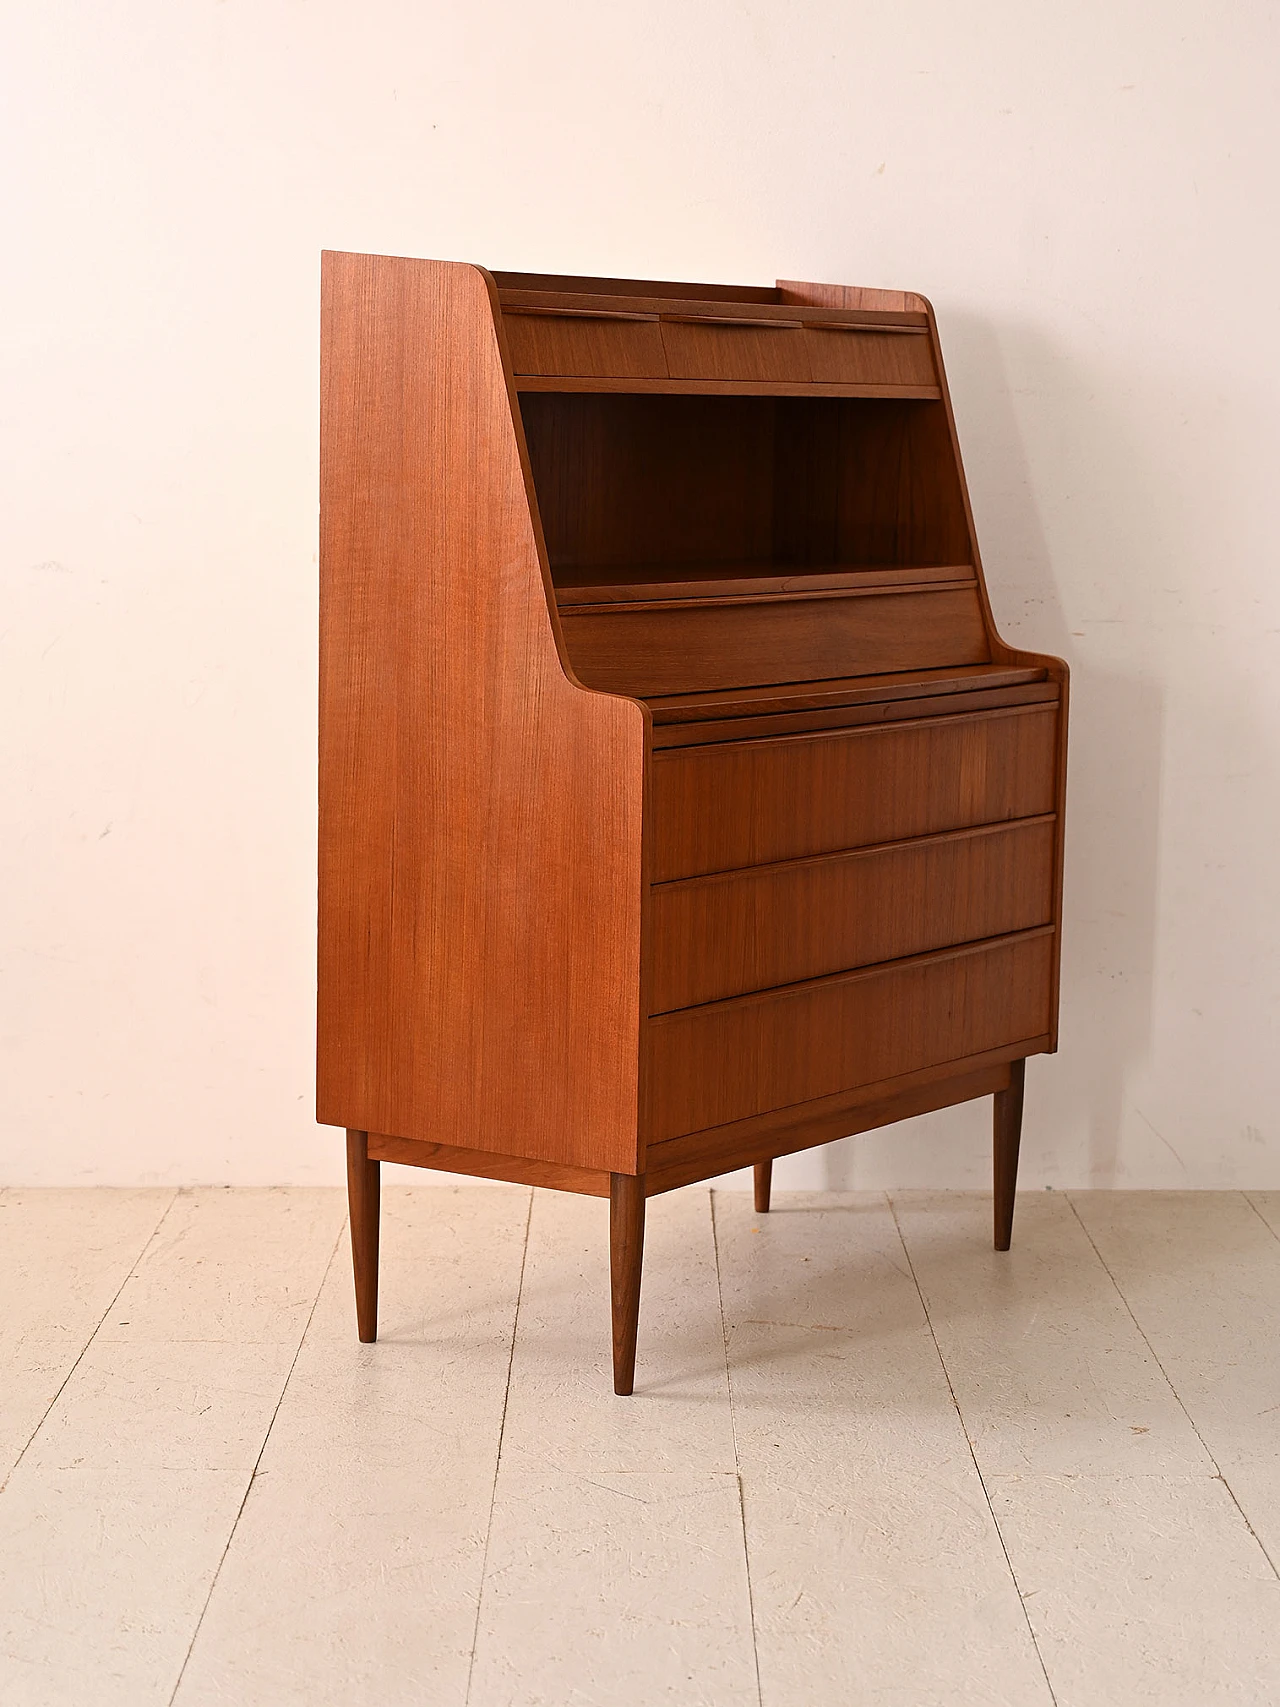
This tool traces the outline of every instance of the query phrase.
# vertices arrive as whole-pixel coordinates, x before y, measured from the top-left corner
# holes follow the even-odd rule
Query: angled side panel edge
[[[323,264],[321,807],[318,1114],[322,1122],[616,1172],[637,1167],[640,895],[645,718],[637,704],[583,691],[566,677],[557,654],[486,275],[474,266],[330,253]]]

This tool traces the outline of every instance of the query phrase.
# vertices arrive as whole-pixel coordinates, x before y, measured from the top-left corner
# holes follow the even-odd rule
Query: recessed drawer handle
[[[659,316],[655,313],[631,312],[627,311],[536,306],[504,309],[505,316],[571,318],[579,318],[595,320],[639,322],[658,322]]]
[[[793,320],[772,320],[703,315],[679,315],[665,314],[660,317],[664,323],[774,330],[789,330],[802,329],[804,322]]]
[[[847,333],[866,333],[870,332],[912,335],[927,335],[928,328],[924,326],[914,326],[894,324],[873,325],[838,322],[809,321],[804,323],[810,330],[824,330]]]

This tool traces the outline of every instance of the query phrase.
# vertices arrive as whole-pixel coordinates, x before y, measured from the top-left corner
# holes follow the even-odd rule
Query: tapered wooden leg
[[[762,1214],[770,1211],[772,1160],[767,1160],[754,1165],[754,1206],[756,1214]]]
[[[366,1132],[347,1129],[347,1170],[350,1230],[355,1286],[358,1333],[361,1342],[374,1342],[377,1337],[380,1195],[380,1163],[368,1157],[368,1136]]]
[[[994,1200],[994,1247],[1000,1251],[1010,1250],[1015,1199],[1024,1094],[1025,1060],[1020,1059],[1010,1063],[1010,1083],[1008,1089],[997,1093],[994,1098],[994,1143],[993,1166]]]
[[[614,1173],[611,1177],[610,1208],[610,1247],[614,1392],[628,1396],[633,1390],[642,1263],[645,1209],[645,1177]]]

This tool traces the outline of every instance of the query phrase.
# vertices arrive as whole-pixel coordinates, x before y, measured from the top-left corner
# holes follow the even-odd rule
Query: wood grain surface
[[[972,582],[958,587],[943,586],[847,595],[802,593],[763,601],[749,595],[661,606],[650,601],[626,607],[569,607],[560,613],[565,643],[579,679],[602,690],[643,696],[896,671],[912,665],[924,668],[980,663],[989,656],[980,605]]]
[[[657,885],[652,897],[652,1012],[659,1013],[1048,924],[1053,902],[1054,819],[1046,817]]]
[[[368,1138],[368,1154],[377,1160],[511,1183],[606,1197],[610,1189],[608,1172],[493,1152],[474,1150],[386,1135],[370,1134]]]
[[[666,374],[666,362],[661,332],[656,318],[630,321],[590,317],[559,317],[517,312],[505,316],[505,328],[515,374],[557,374],[572,376],[660,377]]]
[[[676,749],[654,754],[652,881],[739,868],[1046,813],[1055,810],[1056,707],[1033,706],[868,728]]]
[[[559,654],[488,276],[471,266],[330,253],[323,267],[320,842],[318,1056],[318,1118],[334,1125],[605,1170],[637,1169],[642,826],[646,713],[635,702],[588,693],[569,679]]]
[[[552,571],[636,566],[779,565],[775,573],[821,568],[961,566],[972,577],[973,547],[945,413],[938,403],[879,399],[773,396],[759,388],[744,396],[671,396],[643,394],[638,383],[626,393],[522,394],[520,404]],[[769,346],[789,334],[759,333]]]
[[[664,1015],[649,1022],[652,1080],[649,1138],[653,1143],[947,1062],[961,1064],[966,1058],[1045,1034],[1051,1008],[1052,928],[1016,936]]]

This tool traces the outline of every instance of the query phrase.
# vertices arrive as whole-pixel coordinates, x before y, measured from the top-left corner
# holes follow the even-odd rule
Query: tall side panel
[[[598,1169],[637,1170],[644,713],[634,701],[585,691],[566,677],[556,646],[487,277],[473,266],[329,253],[323,266],[318,1120],[339,1126]]]

